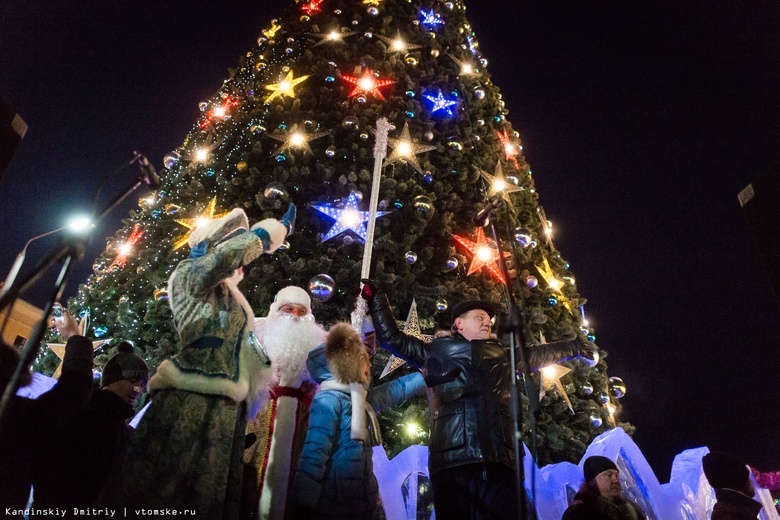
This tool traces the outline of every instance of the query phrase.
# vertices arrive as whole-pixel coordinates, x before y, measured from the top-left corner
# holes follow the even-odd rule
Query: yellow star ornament
[[[571,413],[573,414],[574,412],[571,402],[560,380],[564,376],[571,372],[571,369],[557,364],[553,364],[540,369],[541,378],[540,393],[539,397],[542,398],[546,392],[553,389],[557,389],[566,402]]]
[[[272,92],[263,102],[267,104],[277,97],[288,96],[286,97],[296,98],[294,88],[312,75],[307,75],[296,78],[294,78],[294,74],[292,70],[290,70],[281,82],[264,86],[265,89]]]
[[[478,169],[481,175],[490,186],[489,195],[501,194],[502,198],[506,201],[510,208],[513,208],[509,194],[520,191],[520,187],[508,181],[505,176],[500,162],[497,162],[494,176],[481,169]]]
[[[561,303],[572,313],[572,309],[569,300],[562,292],[561,289],[564,283],[560,280],[556,278],[548,262],[547,258],[543,258],[542,265],[535,265],[535,266],[547,285],[556,295]]]
[[[47,345],[50,349],[60,360],[60,362],[52,376],[55,379],[59,379],[62,369],[62,362],[64,358],[66,348],[66,344],[62,343],[47,343]],[[88,318],[82,318],[79,323],[80,335],[85,336],[88,322]],[[94,341],[92,342],[93,346],[93,351],[95,351],[107,343],[111,341],[111,339],[105,339],[107,340]]]
[[[174,250],[177,250],[187,244],[190,236],[196,227],[208,220],[215,220],[223,217],[228,213],[226,212],[215,215],[216,203],[216,198],[213,198],[202,213],[197,217],[182,219],[176,219],[175,221],[188,229],[187,233],[181,238],[174,243]]]
[[[416,304],[416,300],[413,299],[403,331],[407,335],[420,339],[427,343],[431,342],[434,336],[422,334],[419,321]],[[405,364],[404,360],[393,355],[391,355],[380,377],[380,380],[401,366]]]
[[[423,174],[423,172],[416,155],[422,153],[434,150],[435,146],[417,144],[412,142],[407,121],[402,131],[400,138],[388,138],[388,144],[394,149],[390,155],[385,161],[384,165],[386,166],[398,161],[404,161],[410,164],[418,173]]]

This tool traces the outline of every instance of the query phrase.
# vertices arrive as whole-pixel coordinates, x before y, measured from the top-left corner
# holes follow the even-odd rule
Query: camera
[[[63,319],[63,314],[62,307],[59,303],[55,303],[52,307],[51,316],[57,321],[62,321]]]

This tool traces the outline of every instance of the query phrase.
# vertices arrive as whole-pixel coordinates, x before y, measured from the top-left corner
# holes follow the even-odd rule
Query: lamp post
[[[26,243],[23,248],[18,254],[0,290],[0,296],[4,295],[11,287],[23,264],[28,246],[33,242],[39,239],[59,232],[69,228],[75,231],[80,231],[85,229],[91,225],[91,221],[85,217],[73,220],[67,225],[30,238]]]

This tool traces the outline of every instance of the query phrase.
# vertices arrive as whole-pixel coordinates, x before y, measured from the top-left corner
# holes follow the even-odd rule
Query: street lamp
[[[4,295],[11,287],[25,259],[27,249],[30,244],[36,240],[67,229],[70,229],[76,232],[80,232],[85,230],[93,225],[90,219],[86,217],[80,217],[74,219],[65,226],[61,227],[39,235],[35,236],[28,240],[23,248],[17,256],[0,290],[0,296]]]

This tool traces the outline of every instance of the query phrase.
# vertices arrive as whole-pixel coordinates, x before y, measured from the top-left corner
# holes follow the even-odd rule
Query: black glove
[[[310,520],[314,515],[314,511],[310,509],[298,506],[293,508],[292,514],[292,518],[296,520]]]
[[[379,291],[379,287],[375,281],[366,278],[360,281],[364,284],[361,293],[362,297],[368,301],[372,299]]]
[[[598,351],[595,347],[585,344],[583,344],[579,352],[579,356],[585,363],[591,367],[593,367],[597,365],[600,359],[600,355]]]
[[[462,371],[460,367],[455,367],[445,372],[439,373],[432,373],[424,370],[424,379],[427,387],[432,387],[451,382],[455,380],[460,375]]]

